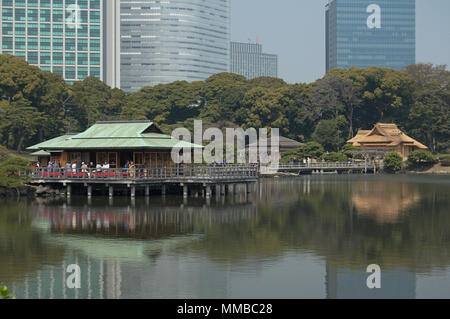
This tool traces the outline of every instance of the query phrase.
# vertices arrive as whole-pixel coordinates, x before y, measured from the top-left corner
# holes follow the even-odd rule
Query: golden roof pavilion
[[[359,130],[356,136],[347,142],[351,145],[364,148],[366,150],[378,150],[388,152],[398,152],[402,157],[407,158],[412,151],[428,149],[429,148],[405,134],[398,128],[396,124],[377,123],[372,130]]]

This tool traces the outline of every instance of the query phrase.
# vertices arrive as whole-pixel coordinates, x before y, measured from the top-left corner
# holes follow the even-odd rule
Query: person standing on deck
[[[51,161],[49,161],[48,164],[47,169],[48,167],[48,172],[53,172],[53,165]]]
[[[82,166],[81,161],[78,161],[76,164],[76,171],[77,173],[81,173],[81,164]]]
[[[130,164],[128,160],[127,160],[124,166],[123,174],[124,173],[126,173],[128,175]]]
[[[135,166],[134,162],[131,162],[129,166],[129,168],[130,174],[129,172],[130,177],[134,177],[135,170]]]
[[[88,167],[86,163],[84,162],[83,161],[81,167],[82,173],[86,174],[87,172],[88,174]]]
[[[70,161],[68,161],[65,166],[65,169],[66,173],[70,173],[71,171],[71,165]]]
[[[53,169],[55,173],[59,173],[60,171],[60,165],[59,161],[55,161],[54,166],[53,164]]]

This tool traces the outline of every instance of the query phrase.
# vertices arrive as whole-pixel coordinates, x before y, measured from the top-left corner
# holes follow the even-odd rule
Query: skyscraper
[[[149,0],[135,1],[121,0],[121,88],[129,92],[136,91],[143,87],[180,80],[193,81],[203,80],[213,74],[229,71],[229,62],[230,0],[187,0],[153,1]]]
[[[331,0],[326,6],[326,71],[336,68],[365,67],[374,66],[398,69],[404,69],[407,65],[415,63],[415,0]]]
[[[278,77],[278,56],[273,54],[267,54],[262,52],[262,45],[258,44],[247,43],[231,42],[231,72],[242,75],[249,79],[263,76]]]
[[[105,81],[115,88],[119,83],[120,74],[115,70],[119,68],[119,57],[111,41],[115,41],[112,32],[117,29],[112,26],[118,25],[118,0],[0,0],[1,15],[0,20],[0,53],[16,55],[25,59],[31,64],[38,66],[43,70],[60,74],[63,78],[69,82],[81,80],[89,76],[93,76]],[[106,25],[110,25],[107,31]]]

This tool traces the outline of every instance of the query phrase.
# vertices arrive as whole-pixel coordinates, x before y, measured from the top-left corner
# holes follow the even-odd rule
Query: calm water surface
[[[185,203],[181,197],[153,195],[150,199],[138,198],[134,201],[126,197],[117,197],[112,201],[102,197],[95,197],[90,201],[84,197],[74,197],[70,200],[0,201],[0,283],[6,284],[18,298],[348,298],[450,298],[450,176],[337,176],[307,177],[293,179],[262,180],[252,194],[229,195],[225,200],[213,198],[208,204],[205,199],[189,198]],[[382,270],[382,289],[369,290],[366,285],[368,264],[379,264]],[[81,289],[73,290],[65,286],[67,265],[75,263],[81,267]]]

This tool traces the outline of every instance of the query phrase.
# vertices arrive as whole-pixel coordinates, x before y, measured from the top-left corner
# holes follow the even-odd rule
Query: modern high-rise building
[[[81,80],[89,76],[97,77],[113,87],[118,87],[120,83],[120,61],[118,39],[119,25],[119,0],[0,0],[1,15],[0,20],[0,53],[10,54],[24,58],[31,64],[38,66],[43,70],[60,74],[66,81],[71,82]]]
[[[404,69],[407,65],[414,64],[416,51],[415,38],[415,0],[330,0],[326,7],[326,72],[334,68],[367,67],[373,66],[397,69]]]
[[[160,1],[147,0],[135,1],[121,0],[121,88],[128,92],[137,91],[143,87],[180,80],[185,80],[189,82],[202,80],[214,74],[229,71],[230,17],[230,0],[182,0]]]
[[[263,53],[262,45],[258,44],[248,43],[231,42],[231,72],[242,75],[249,79],[251,79],[263,76],[278,77],[278,55],[270,54]]]

